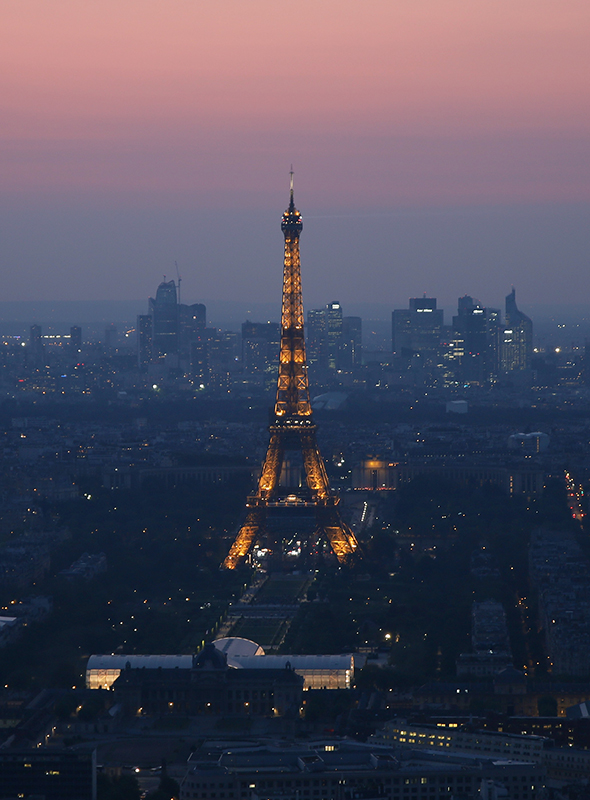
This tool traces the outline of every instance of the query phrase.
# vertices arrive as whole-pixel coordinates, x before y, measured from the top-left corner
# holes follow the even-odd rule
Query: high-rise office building
[[[72,326],[70,329],[70,348],[72,355],[76,355],[81,351],[82,345],[82,330],[80,326]]]
[[[137,332],[137,348],[138,365],[139,369],[146,369],[152,361],[153,333],[153,323],[151,314],[138,315],[136,328]]]
[[[190,347],[190,370],[196,381],[202,388],[208,384],[210,375],[209,366],[209,333],[211,329],[204,328],[191,340]]]
[[[453,318],[453,332],[462,334],[466,351],[475,355],[486,353],[488,341],[487,332],[487,316],[486,309],[478,300],[474,300],[471,296],[466,295],[458,299],[458,313]]]
[[[118,343],[118,330],[116,325],[110,324],[105,330],[104,338],[105,350],[108,352],[113,353],[117,349]]]
[[[37,367],[41,365],[44,360],[45,350],[42,335],[42,326],[35,324],[30,326],[29,344],[30,350],[30,359],[32,364]]]
[[[244,373],[253,374],[266,372],[278,363],[278,359],[280,343],[280,328],[278,323],[257,323],[248,321],[242,324],[242,362]]]
[[[198,363],[198,373],[202,377],[202,363],[206,350],[206,308],[204,304],[179,304],[178,299],[178,287],[174,280],[162,282],[158,287],[155,298],[149,298],[148,315],[140,315],[137,322],[138,338],[138,357],[140,367],[152,362],[164,359],[169,356],[176,356],[184,366],[192,370],[193,362]]]
[[[487,307],[488,350],[487,367],[488,373],[490,377],[495,378],[498,374],[500,370],[500,341],[502,324],[501,313],[500,309]]]
[[[342,337],[339,364],[341,369],[347,370],[362,365],[362,321],[361,317],[353,316],[343,316]]]
[[[217,388],[230,388],[231,382],[231,373],[235,368],[240,356],[241,336],[236,332],[219,330],[215,328],[206,328],[204,332],[206,336],[207,380],[210,386]]]
[[[420,298],[410,298],[408,309],[393,310],[392,315],[392,339],[393,351],[396,355],[409,356],[420,354],[426,357],[434,357],[439,353],[441,340],[443,333],[444,313],[442,309],[437,309],[437,299],[424,296]]]
[[[192,305],[183,304],[179,304],[178,308],[179,320],[179,352],[181,356],[186,359],[191,357],[192,343],[200,341],[203,333],[206,327],[206,308],[204,304],[197,303]]]
[[[307,314],[307,349],[308,361],[310,365],[325,368],[327,364],[326,343],[326,324],[325,309],[310,309]]]
[[[177,298],[177,291],[175,281],[162,281],[158,287],[155,298],[149,298],[149,312],[152,317],[153,334],[153,358],[158,359],[173,354],[179,354],[179,308]]]
[[[487,309],[478,301],[466,295],[458,299],[458,314],[453,316],[452,327],[455,341],[461,341],[464,346],[457,377],[464,381],[482,382],[487,379],[490,341]]]
[[[342,343],[343,329],[343,315],[342,308],[339,302],[334,301],[326,305],[325,311],[326,327],[326,342],[327,364],[328,368],[334,370],[339,368],[339,356]]]
[[[500,365],[503,372],[517,372],[527,370],[531,368],[533,348],[533,324],[531,319],[517,308],[515,297],[515,288],[506,298],[505,313],[506,317],[500,344]]]
[[[348,369],[361,363],[361,352],[362,322],[360,317],[344,317],[341,304],[337,301],[330,302],[322,309],[313,309],[308,312],[307,319],[307,348],[309,364],[325,370],[335,370]]]

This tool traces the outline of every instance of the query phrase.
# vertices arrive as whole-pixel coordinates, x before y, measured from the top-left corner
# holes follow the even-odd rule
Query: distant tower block
[[[223,564],[226,569],[233,569],[243,562],[258,541],[270,543],[273,550],[278,550],[280,546],[267,528],[268,510],[283,509],[287,512],[303,506],[312,509],[316,522],[315,533],[304,544],[308,552],[324,542],[328,543],[339,563],[346,563],[354,554],[358,546],[354,534],[342,519],[338,510],[339,498],[330,488],[325,466],[316,441],[316,427],[313,421],[308,382],[304,335],[304,317],[301,286],[299,239],[303,227],[300,212],[294,207],[293,176],[291,172],[290,205],[283,215],[281,226],[285,241],[279,366],[274,418],[270,428],[270,440],[256,493],[248,498],[246,518]],[[286,451],[297,451],[301,456],[307,485],[297,491],[285,491],[279,486]]]

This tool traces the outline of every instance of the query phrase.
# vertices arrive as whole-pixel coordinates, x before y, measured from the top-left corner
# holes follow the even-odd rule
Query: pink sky
[[[244,180],[270,190],[275,171],[293,159],[301,173],[330,181],[330,194],[314,185],[319,200],[331,202],[344,183],[364,202],[497,199],[587,199],[590,184],[579,175],[575,142],[588,136],[590,125],[589,83],[590,5],[586,0],[515,0],[511,3],[485,0],[386,0],[360,3],[356,0],[303,0],[295,4],[264,0],[102,0],[96,3],[58,0],[6,0],[1,3],[0,68],[2,171],[8,188],[72,189],[213,194],[219,203]],[[520,145],[526,140],[530,165],[520,163]],[[559,151],[574,141],[572,163]]]
[[[253,0],[0,0],[0,195],[5,203],[83,202],[152,208],[176,206],[216,210],[244,205],[267,210],[283,203],[285,176],[291,162],[295,163],[299,203],[307,209],[388,208],[486,204],[587,202],[590,198],[588,135],[590,131],[590,2],[584,0],[302,0],[296,3]]]

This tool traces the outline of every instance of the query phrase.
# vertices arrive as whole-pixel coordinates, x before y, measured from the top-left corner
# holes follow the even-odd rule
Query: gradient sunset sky
[[[338,298],[350,314],[358,302],[405,306],[408,298],[425,292],[451,308],[465,292],[498,307],[514,283],[521,306],[549,302],[582,303],[590,296],[590,2],[583,0],[301,0],[0,0],[0,262],[4,300],[138,299],[153,294],[164,273],[173,278],[175,259],[182,272],[184,301],[280,301],[282,250],[280,217],[288,198],[288,171],[294,164],[297,204],[303,213],[302,260],[304,298],[307,308]]]

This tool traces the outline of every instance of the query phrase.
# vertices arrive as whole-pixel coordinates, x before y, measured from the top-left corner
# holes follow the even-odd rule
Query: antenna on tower
[[[291,163],[290,174],[290,192],[291,198],[293,198],[294,186],[293,176],[294,176],[293,166]]]
[[[180,275],[177,261],[174,261],[177,275],[178,289],[178,303],[180,306],[181,300],[180,296],[181,280],[181,275]]]

